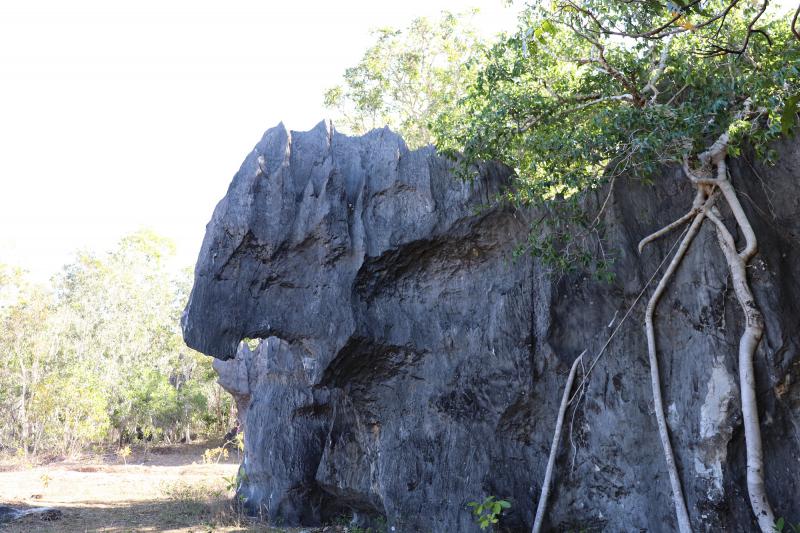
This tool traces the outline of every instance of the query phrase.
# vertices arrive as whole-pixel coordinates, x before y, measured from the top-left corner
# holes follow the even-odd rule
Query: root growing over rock
[[[654,319],[657,304],[706,217],[715,224],[717,237],[732,276],[735,294],[745,316],[745,329],[739,342],[739,366],[742,409],[747,457],[747,484],[751,507],[762,531],[766,533],[774,531],[775,517],[768,500],[764,485],[763,454],[756,398],[753,359],[763,334],[763,318],[755,302],[746,274],[746,265],[758,250],[755,234],[729,179],[726,161],[729,138],[725,133],[706,151],[699,155],[700,169],[692,171],[686,157],[684,161],[684,172],[698,189],[692,208],[686,215],[642,240],[639,245],[639,252],[646,245],[691,220],[692,222],[671,262],[648,303],[645,320],[656,419],[669,475],[679,530],[683,533],[691,532],[691,526],[669,436],[664,410],[658,365]],[[743,251],[737,251],[733,236],[723,222],[714,203],[721,192],[746,240]],[[716,168],[716,177],[711,171]]]
[[[562,431],[563,423],[567,407],[570,402],[570,395],[577,368],[586,352],[585,349],[575,360],[573,363],[565,385],[555,427],[553,439],[540,495],[533,527],[531,533],[540,533],[545,513],[547,502],[549,495],[549,490]]]

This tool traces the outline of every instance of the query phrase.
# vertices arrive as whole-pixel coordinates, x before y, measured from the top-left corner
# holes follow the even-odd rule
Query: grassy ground
[[[230,504],[229,479],[237,473],[238,459],[234,451],[230,457],[211,464],[203,463],[203,453],[210,445],[195,444],[134,451],[124,465],[123,460],[113,455],[87,457],[80,460],[50,462],[42,465],[27,465],[16,462],[0,463],[0,504],[16,507],[54,507],[62,511],[62,517],[55,521],[46,521],[34,514],[0,527],[3,532],[15,533],[42,532],[190,532],[280,531],[251,523],[237,513]]]

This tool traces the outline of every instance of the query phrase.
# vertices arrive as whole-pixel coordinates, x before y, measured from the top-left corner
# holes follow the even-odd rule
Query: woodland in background
[[[31,282],[21,270],[0,264],[0,406],[0,453],[11,455],[72,455],[92,446],[122,445],[138,441],[173,442],[198,436],[224,434],[229,427],[232,407],[230,397],[216,383],[210,359],[187,348],[181,338],[179,320],[190,288],[190,271],[179,271],[170,265],[175,246],[168,240],[146,230],[123,238],[114,250],[101,255],[83,251],[46,285]]]

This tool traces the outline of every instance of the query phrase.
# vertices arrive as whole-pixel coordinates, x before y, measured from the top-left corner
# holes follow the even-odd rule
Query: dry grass
[[[0,527],[9,533],[48,532],[190,532],[281,531],[247,521],[231,505],[226,479],[236,475],[238,459],[235,454],[215,464],[203,464],[202,455],[211,444],[159,448],[146,452],[141,450],[135,451],[125,464],[113,454],[35,465],[8,462],[0,463],[0,503],[17,507],[55,507],[63,512],[61,520],[47,522],[34,514]]]

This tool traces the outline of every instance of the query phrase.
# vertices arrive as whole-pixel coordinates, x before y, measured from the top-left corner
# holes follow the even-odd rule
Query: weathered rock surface
[[[361,524],[384,519],[392,531],[479,532],[465,504],[494,494],[514,504],[500,524],[509,531],[530,530],[565,375],[572,360],[585,349],[594,358],[678,237],[674,234],[638,255],[638,239],[682,215],[691,204],[692,188],[678,170],[667,170],[649,185],[633,180],[616,183],[604,213],[604,247],[616,256],[614,282],[600,282],[585,274],[554,277],[531,257],[512,258],[514,248],[527,237],[528,213],[486,203],[507,182],[508,170],[487,164],[471,184],[453,179],[450,165],[430,148],[410,152],[395,133],[379,129],[357,139],[340,135],[323,122],[310,132],[290,133],[282,126],[269,130],[246,159],[208,225],[182,327],[189,346],[229,362],[214,362],[223,383],[245,410],[246,473],[239,491],[250,510],[276,523],[314,525],[341,514],[352,514]],[[736,352],[742,320],[713,231],[707,226],[699,235],[660,306],[656,325],[673,441],[693,522],[697,531],[756,531],[747,500]],[[640,300],[596,364],[576,413],[569,416],[547,520],[552,529],[667,532],[675,529],[668,479],[654,421]],[[768,328],[756,360],[768,490],[778,515],[800,521],[800,356],[800,151],[797,144],[784,144],[780,165],[768,169],[742,160],[731,163],[735,182],[759,238],[761,251],[748,270]],[[253,352],[240,342],[244,337],[265,339]],[[599,205],[607,190],[585,200]]]

